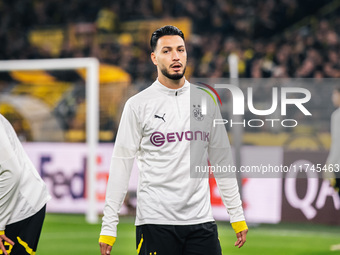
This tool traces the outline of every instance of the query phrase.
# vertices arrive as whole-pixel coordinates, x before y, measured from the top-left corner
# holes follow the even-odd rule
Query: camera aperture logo
[[[255,118],[247,120],[243,118],[235,120],[231,119],[213,119],[213,126],[220,125],[230,125],[230,127],[238,125],[251,128],[258,128],[262,127],[266,124],[269,124],[273,128],[277,125],[288,128],[292,128],[297,126],[299,122],[295,119],[280,118],[263,118],[263,116],[268,116],[277,111],[279,104],[280,106],[280,115],[283,117],[287,116],[287,105],[294,105],[297,109],[301,111],[303,115],[308,116],[312,115],[308,109],[303,105],[310,101],[311,97],[311,93],[307,88],[293,87],[280,87],[280,91],[278,87],[272,87],[272,103],[269,109],[260,110],[255,108],[253,98],[253,88],[248,86],[246,96],[246,98],[243,92],[238,86],[230,84],[215,84],[211,86],[205,83],[199,82],[200,85],[206,87],[204,88],[198,87],[198,89],[205,91],[212,99],[217,106],[217,102],[213,94],[215,94],[222,107],[222,101],[219,95],[215,89],[226,89],[231,93],[232,99],[232,112],[233,116],[245,116],[245,97],[247,100],[247,104],[249,112],[257,116],[261,116],[261,118]],[[207,114],[207,102],[205,97],[202,97],[202,101],[201,103],[203,116]],[[279,95],[280,97],[280,103],[279,102]]]

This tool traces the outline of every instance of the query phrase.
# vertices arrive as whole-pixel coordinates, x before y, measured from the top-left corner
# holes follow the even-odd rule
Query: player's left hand
[[[109,245],[105,243],[99,242],[100,247],[101,255],[109,255],[111,254],[112,246]]]
[[[235,246],[238,246],[238,248],[241,248],[244,244],[246,241],[246,237],[248,230],[247,228],[246,230],[244,230],[236,234],[237,240],[235,243]]]
[[[14,244],[15,243],[4,234],[1,235],[0,236],[0,245],[1,251],[2,251],[4,255],[8,255],[8,254],[5,247],[4,246],[3,240],[4,241],[8,243],[13,246]]]

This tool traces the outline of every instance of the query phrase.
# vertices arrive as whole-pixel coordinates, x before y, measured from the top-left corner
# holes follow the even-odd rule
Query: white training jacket
[[[333,112],[331,118],[331,146],[329,155],[327,159],[327,164],[331,164],[334,170],[336,168],[336,164],[340,164],[340,115],[340,108],[339,108]]]
[[[0,114],[0,231],[5,231],[6,225],[23,220],[35,214],[46,204],[50,197],[46,188],[45,184],[25,152],[14,130],[8,121]]]
[[[139,180],[137,194],[136,225],[154,224],[188,225],[213,221],[210,199],[209,180],[206,174],[200,174],[197,166],[208,166],[208,155],[211,165],[228,166],[232,165],[232,154],[227,134],[224,125],[213,126],[213,118],[221,119],[219,107],[207,93],[187,81],[182,88],[174,90],[166,87],[156,80],[151,86],[131,98],[126,103],[122,115],[113,152],[107,189],[101,235],[117,237],[118,213],[123,203],[127,190],[132,167],[136,157],[139,170]],[[231,223],[245,220],[238,190],[237,178],[233,175],[228,178],[216,178],[217,183],[221,196],[230,216]],[[201,113],[201,97],[206,97],[208,112],[204,117]],[[198,93],[195,98],[192,93]]]

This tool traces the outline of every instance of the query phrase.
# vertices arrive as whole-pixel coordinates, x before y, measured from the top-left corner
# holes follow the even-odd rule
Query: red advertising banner
[[[265,175],[261,178],[242,175],[242,198],[245,215],[248,222],[259,223],[277,223],[281,221],[292,222],[314,222],[326,224],[340,224],[340,200],[327,180],[320,179],[318,175],[311,172],[303,178],[295,178],[291,176],[287,178],[265,178]],[[86,145],[82,144],[44,143],[25,143],[24,148],[46,183],[52,198],[47,207],[49,212],[66,213],[85,213],[87,207],[86,192]],[[324,162],[328,152],[300,152],[284,151],[278,147],[268,147],[246,146],[242,149],[242,166],[270,165],[313,164]],[[100,214],[103,209],[113,145],[109,144],[101,144],[98,148],[96,183],[97,210]],[[210,179],[210,190],[213,213],[216,220],[228,220],[229,217],[220,197],[217,185],[214,179]],[[138,182],[138,168],[135,163],[131,176],[129,187],[129,204],[135,206],[136,202],[135,198]],[[128,213],[127,208],[122,208],[121,213]]]

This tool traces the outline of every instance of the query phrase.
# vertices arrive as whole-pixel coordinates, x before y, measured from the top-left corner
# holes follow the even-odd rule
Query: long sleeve
[[[242,203],[240,197],[238,185],[235,173],[229,172],[223,172],[221,173],[214,173],[215,177],[218,188],[223,202],[230,216],[230,221],[231,223],[245,220],[243,212]],[[217,125],[214,127],[212,127],[211,136],[208,150],[209,158],[211,165],[225,167],[229,167],[233,166],[232,152],[226,130],[224,125]],[[217,106],[215,109],[214,118],[217,119],[222,119],[219,108]]]
[[[340,164],[340,108],[339,108],[332,114],[331,121],[331,140],[332,142],[329,157],[328,155],[327,163],[330,164]]]
[[[119,221],[119,216],[118,218],[119,211],[124,201],[127,191],[132,168],[137,151],[138,151],[141,138],[141,126],[138,120],[138,115],[133,108],[129,100],[125,106],[120,123],[112,156],[110,168],[110,173],[107,187],[103,221],[100,236],[117,236],[117,225]]]
[[[0,114],[0,231],[4,230],[5,226],[25,219],[35,214],[47,203],[50,198],[45,184],[33,164],[30,160],[20,142],[11,124]]]
[[[16,159],[12,144],[10,141],[6,131],[10,132],[13,137],[15,134],[14,130],[8,125],[5,126],[6,123],[0,120],[0,183],[0,231],[4,230],[10,218],[17,201],[14,199],[18,196],[19,188],[18,189],[19,184],[21,167]]]

